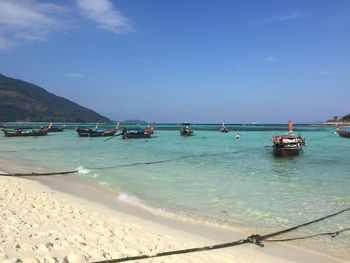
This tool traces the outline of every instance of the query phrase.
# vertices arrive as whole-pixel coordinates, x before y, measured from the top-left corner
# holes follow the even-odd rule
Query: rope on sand
[[[334,237],[338,236],[341,233],[350,230],[350,227],[339,231],[323,233],[312,235],[300,237],[285,239],[268,239],[294,230],[326,219],[340,214],[350,210],[350,208],[345,209],[340,211],[314,220],[309,222],[292,227],[287,229],[272,233],[260,236],[259,234],[249,236],[245,239],[241,239],[236,241],[208,246],[193,248],[170,251],[162,252],[152,255],[144,255],[127,257],[115,259],[93,262],[96,263],[113,263],[130,261],[160,257],[174,255],[191,253],[196,252],[200,252],[236,246],[249,243],[264,247],[263,241],[270,242],[277,242],[290,241],[300,239],[304,239],[327,235]]]

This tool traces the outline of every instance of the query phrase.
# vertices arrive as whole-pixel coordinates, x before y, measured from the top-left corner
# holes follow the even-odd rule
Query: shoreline
[[[132,253],[127,249],[127,253],[119,250],[119,257],[147,254],[169,250],[211,245],[246,238],[245,234],[217,227],[194,223],[157,215],[147,210],[117,199],[114,192],[106,191],[107,187],[81,182],[75,178],[69,178],[62,176],[48,177],[30,177],[26,178],[0,177],[1,184],[5,186],[7,192],[5,180],[8,186],[14,182],[21,191],[25,193],[27,198],[39,193],[50,193],[45,200],[41,198],[42,212],[53,213],[49,206],[44,201],[62,202],[66,206],[74,206],[78,204],[80,212],[89,213],[90,219],[85,222],[100,222],[103,227],[105,217],[107,223],[111,218],[118,221],[123,225],[132,224],[132,227],[128,226],[126,228],[142,230],[133,241],[122,231],[117,235],[122,237],[118,244],[124,241],[133,247]],[[209,252],[196,253],[162,258],[163,262],[207,262],[211,261],[230,262],[340,262],[342,260],[319,254],[313,251],[304,250],[287,245],[273,244],[269,243],[263,248],[249,244],[243,245],[239,247],[222,249]],[[96,260],[104,260],[114,258],[111,254],[94,258],[90,254],[84,255],[79,255],[80,247],[74,249],[75,257],[85,258],[87,263]],[[88,233],[90,229],[85,226],[79,226],[83,229],[76,232],[75,236],[82,232]],[[72,220],[64,209],[58,211],[54,209],[54,213],[63,214],[68,218]],[[111,237],[102,236],[105,240],[99,245],[111,242]],[[56,230],[51,228],[51,232],[64,232],[58,224]],[[37,252],[41,258],[48,252],[42,247],[43,251]],[[63,255],[57,260],[62,260],[71,254]],[[147,236],[147,241],[140,242],[143,236]],[[34,218],[27,218],[28,222],[33,223]],[[0,250],[0,256],[7,253]],[[107,225],[103,232],[110,230]],[[147,234],[143,233],[144,229],[148,230]],[[17,164],[10,163],[13,168]],[[69,240],[76,246],[75,241]],[[32,256],[36,258],[34,250]],[[163,237],[160,243],[159,236]],[[34,207],[36,202],[31,202]]]

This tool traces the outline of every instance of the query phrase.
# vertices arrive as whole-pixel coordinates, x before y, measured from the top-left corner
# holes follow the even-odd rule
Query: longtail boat
[[[12,130],[8,130],[4,129],[3,131],[6,137],[22,137],[35,136],[33,137],[39,136],[43,136],[47,135],[50,126],[46,128],[32,129],[24,129],[19,128]]]
[[[276,157],[290,157],[299,155],[302,151],[302,149],[305,145],[305,139],[298,134],[293,133],[293,125],[291,120],[289,120],[288,125],[288,133],[286,134],[280,135],[276,135],[272,137],[273,147],[273,152]]]
[[[145,133],[148,133],[152,135],[154,132],[154,122],[153,122],[151,127],[149,123],[148,124],[148,125],[144,130]]]
[[[341,130],[338,126],[336,130],[340,137],[350,138],[350,127],[347,127],[342,129]]]
[[[115,128],[110,129],[106,129],[100,128],[99,127],[98,123],[95,128],[83,128],[77,127],[76,130],[80,138],[81,137],[99,137],[114,136],[117,131],[119,127],[119,122],[118,122]]]
[[[59,126],[53,126],[53,125],[51,122],[50,125],[46,127],[41,126],[43,127],[40,128],[49,128],[48,132],[63,132],[66,126],[65,125]]]
[[[222,125],[222,126],[219,131],[223,133],[228,133],[229,131],[230,130],[226,127],[225,126],[223,122]]]
[[[153,132],[151,133],[145,129],[137,128],[135,128],[131,131],[129,131],[125,128],[124,127],[122,134],[121,133],[122,139],[129,139],[146,138],[150,138]]]
[[[190,123],[186,122],[184,122],[183,124],[182,122],[182,127],[180,131],[180,135],[185,137],[193,135],[193,131],[190,127]]]

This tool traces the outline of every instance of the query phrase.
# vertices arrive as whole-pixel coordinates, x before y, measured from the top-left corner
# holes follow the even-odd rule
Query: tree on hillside
[[[348,114],[346,115],[341,118],[343,122],[344,121],[350,121],[350,114]]]

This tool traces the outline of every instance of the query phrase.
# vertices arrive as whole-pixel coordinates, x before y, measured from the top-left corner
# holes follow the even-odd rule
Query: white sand
[[[213,245],[222,239],[219,235],[214,238],[164,224],[146,218],[116,210],[104,205],[66,193],[54,190],[38,182],[21,178],[0,176],[0,262],[66,262],[91,262],[136,255],[147,254],[152,254],[169,250],[189,248],[199,246]],[[340,262],[335,260],[315,254],[288,247],[273,245],[263,248],[249,244],[237,247],[205,252],[165,257],[149,260],[141,260],[137,262],[282,262]],[[226,236],[222,242],[228,242]],[[187,227],[192,228],[188,222]],[[47,176],[45,180],[50,180]]]

